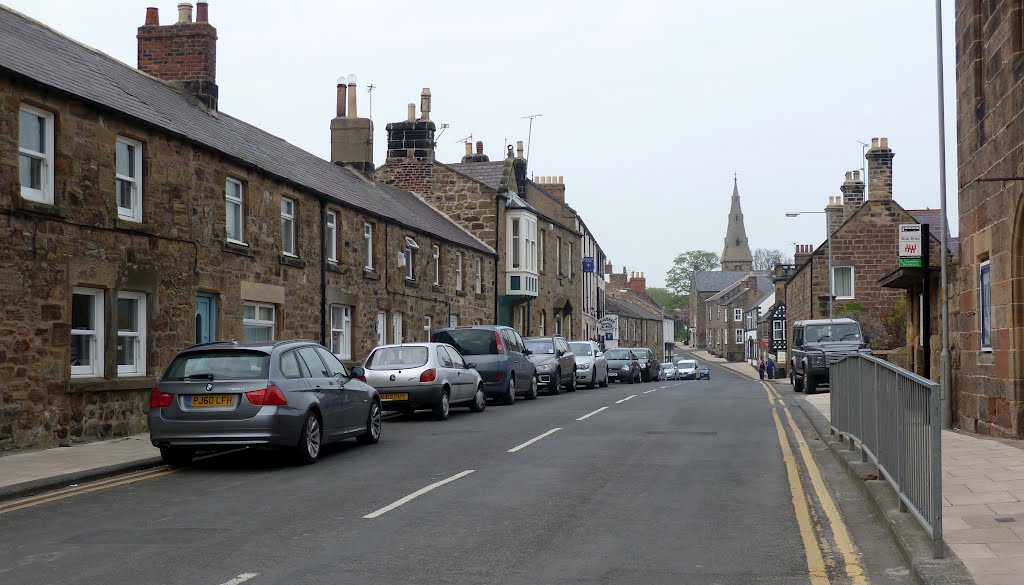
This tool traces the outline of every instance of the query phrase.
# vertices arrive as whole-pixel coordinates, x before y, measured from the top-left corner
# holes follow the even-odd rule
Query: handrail
[[[873,356],[854,353],[830,365],[831,431],[842,439],[849,440],[851,450],[859,443],[863,460],[870,461],[877,466],[879,473],[893,488],[899,496],[901,511],[909,511],[932,538],[934,558],[943,558],[942,521],[941,417],[941,394],[939,384]]]

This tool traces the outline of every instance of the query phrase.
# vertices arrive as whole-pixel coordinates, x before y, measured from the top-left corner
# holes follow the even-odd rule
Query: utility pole
[[[941,331],[940,378],[941,396],[943,403],[941,414],[943,428],[951,428],[952,417],[951,404],[951,374],[949,349],[948,282],[948,234],[946,184],[946,158],[943,61],[942,16],[942,0],[935,0],[936,18],[936,47],[938,115],[939,157],[939,181],[941,225],[940,233],[941,259],[940,273],[941,277],[940,297],[941,315]]]
[[[535,118],[542,116],[544,114],[535,114],[533,115],[524,116],[520,119],[529,119],[529,125],[527,147],[526,157],[528,161],[530,157],[530,146],[532,139],[532,124]]]

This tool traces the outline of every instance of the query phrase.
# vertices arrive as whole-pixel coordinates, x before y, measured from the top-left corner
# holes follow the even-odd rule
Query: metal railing
[[[934,558],[943,558],[942,523],[941,415],[941,394],[939,384],[877,358],[860,354],[846,357],[830,366],[831,431],[849,442],[851,451],[859,443],[863,461],[869,460],[877,466],[879,473],[893,488],[899,496],[901,511],[909,511],[932,538]]]

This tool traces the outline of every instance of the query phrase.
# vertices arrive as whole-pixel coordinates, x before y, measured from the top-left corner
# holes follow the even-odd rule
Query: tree
[[[776,264],[793,264],[793,259],[785,255],[779,250],[772,250],[761,248],[754,250],[752,268],[756,271],[773,271]]]
[[[681,253],[674,259],[673,264],[667,275],[667,288],[678,295],[688,296],[690,292],[694,271],[709,271],[717,269],[720,265],[720,258],[717,253],[705,250],[692,250]]]
[[[663,309],[668,312],[673,313],[688,306],[689,302],[688,295],[680,295],[672,292],[665,288],[656,288],[652,287],[646,289],[647,294]]]

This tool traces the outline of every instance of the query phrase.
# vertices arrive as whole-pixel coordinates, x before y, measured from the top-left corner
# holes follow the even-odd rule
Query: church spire
[[[734,172],[734,186],[723,251],[721,261],[721,271],[737,271],[748,272],[752,270],[752,255],[746,235],[738,188],[738,178]]]

